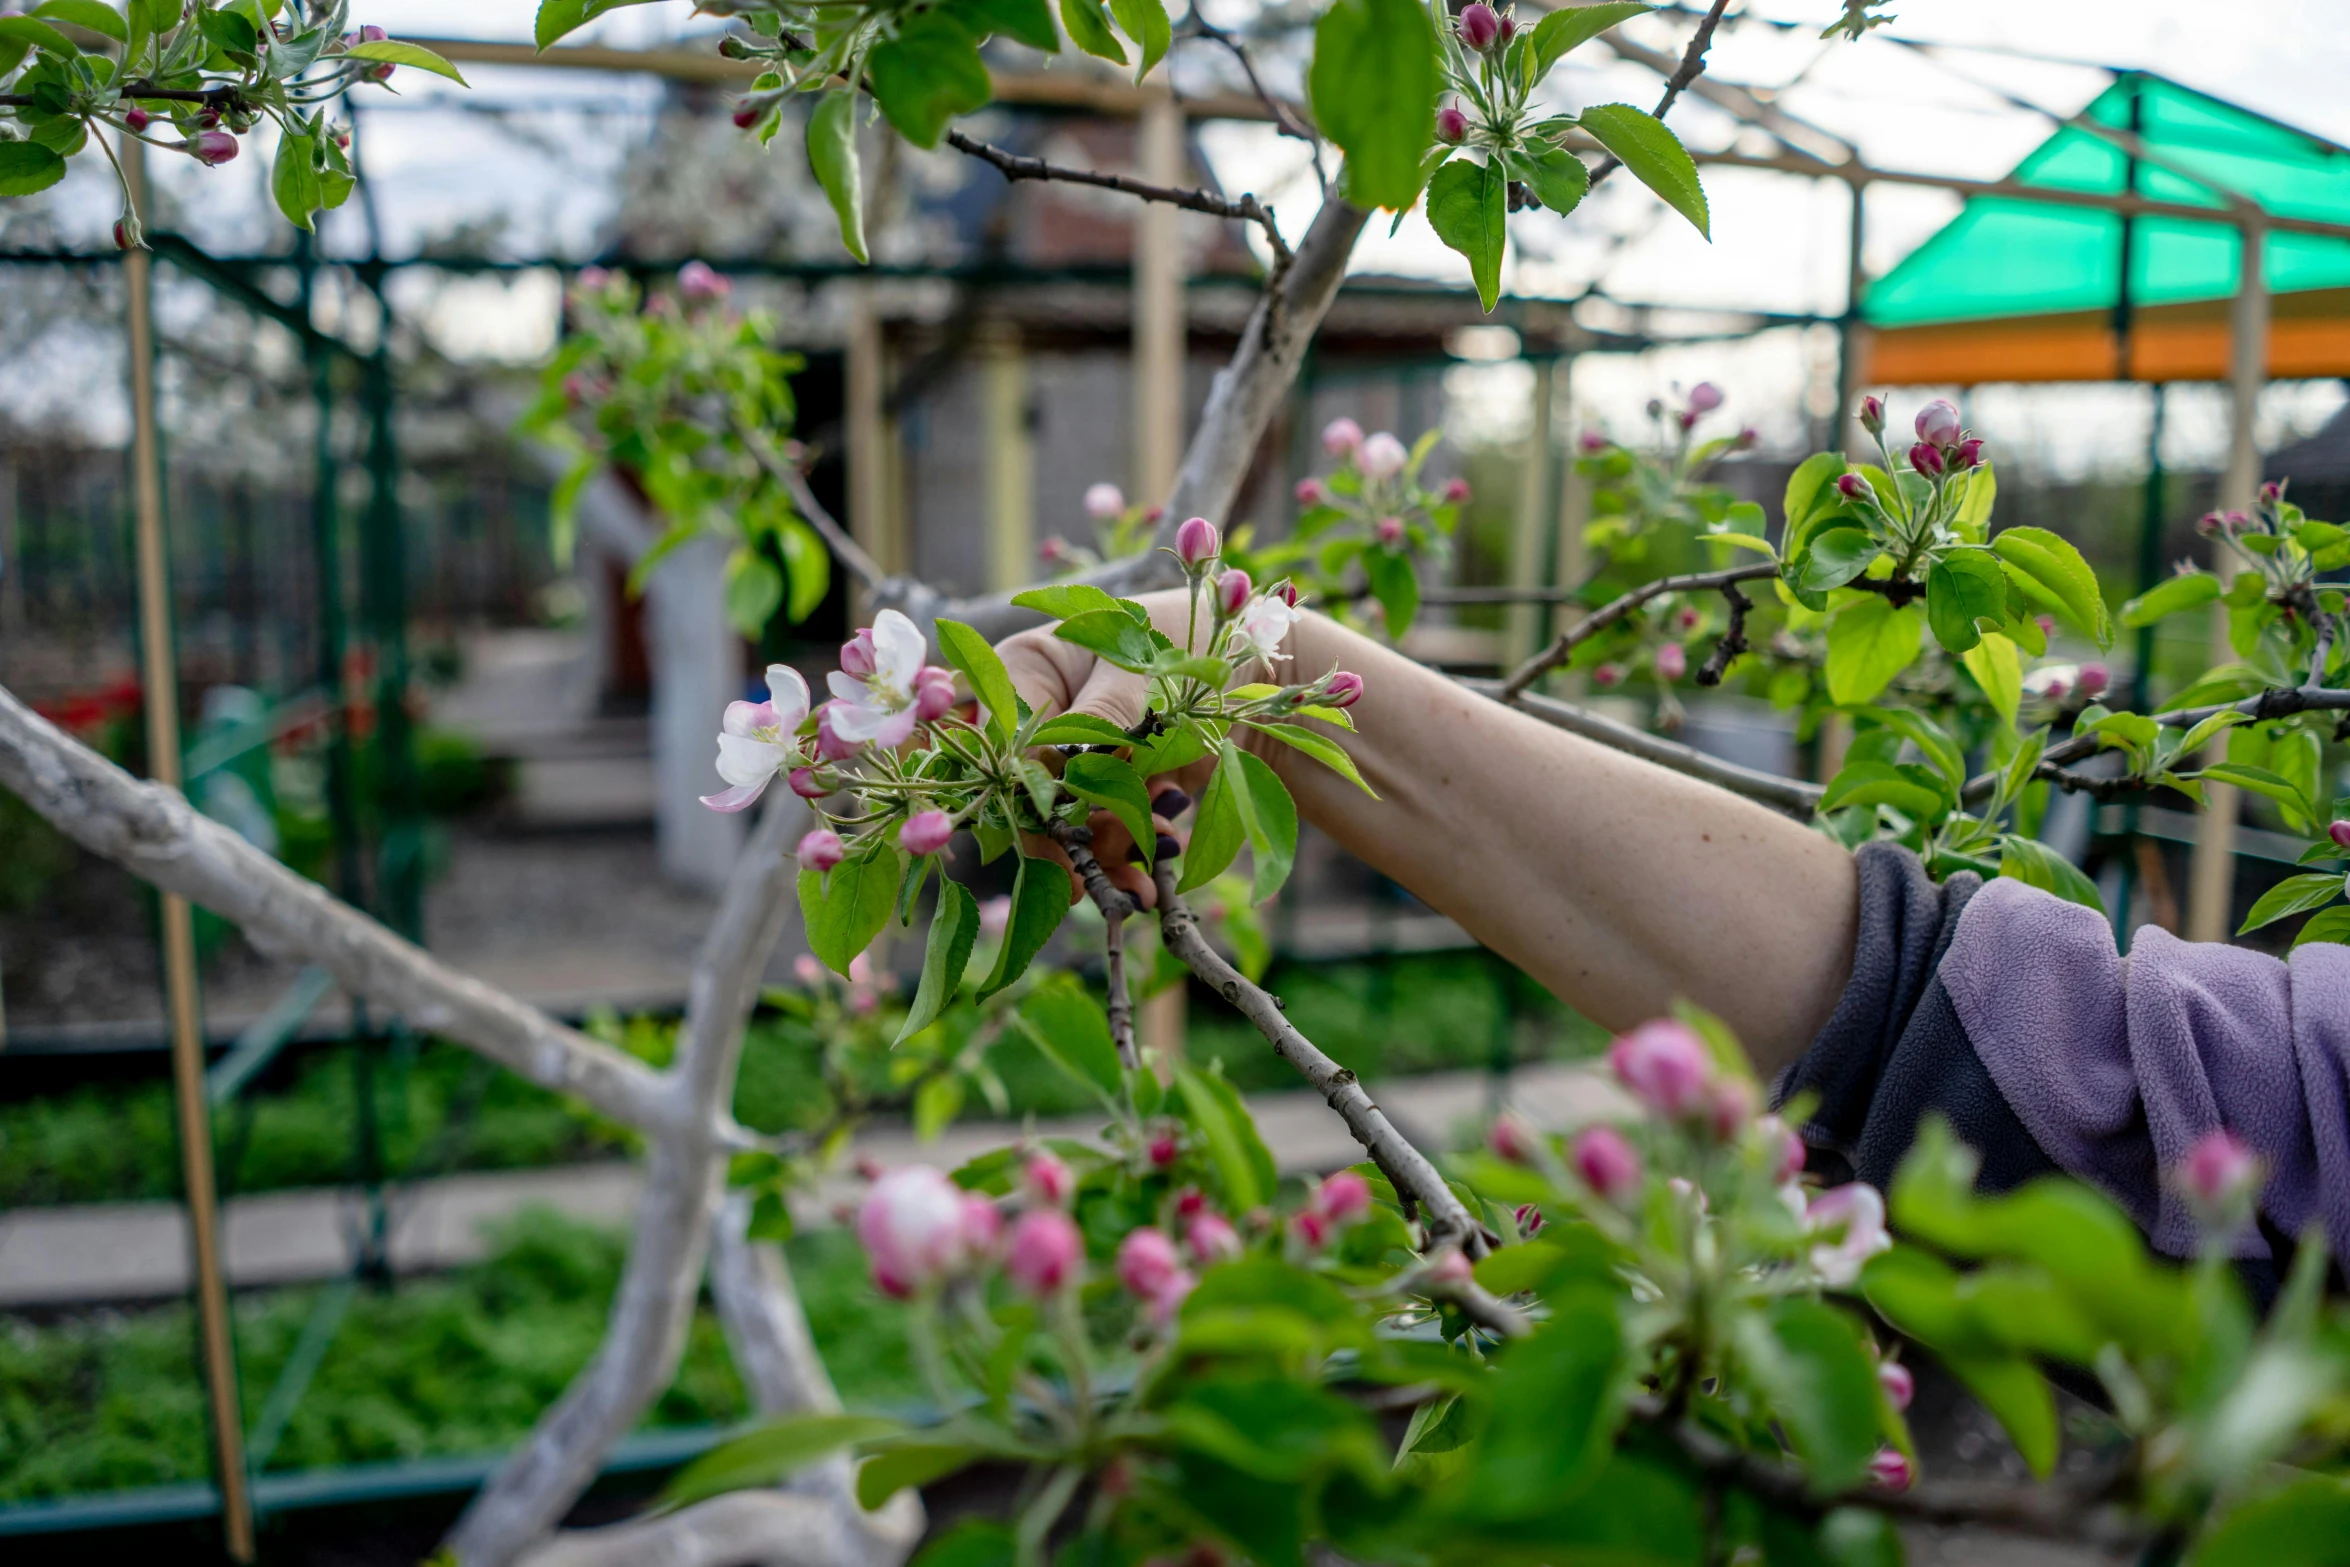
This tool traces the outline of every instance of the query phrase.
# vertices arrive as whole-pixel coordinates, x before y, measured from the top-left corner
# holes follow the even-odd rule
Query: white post
[[[1534,377],[1528,434],[1522,463],[1508,582],[1516,588],[1543,586],[1545,530],[1552,492],[1551,466],[1555,366],[1563,361],[1545,357],[1533,360]],[[1513,665],[1533,655],[1539,648],[1540,607],[1530,601],[1511,605],[1508,616],[1508,657]]]
[[[727,703],[746,694],[744,643],[724,614],[725,545],[703,537],[675,550],[645,584],[646,628],[652,647],[651,737],[656,787],[655,815],[659,861],[664,875],[686,886],[717,892],[725,886],[744,842],[745,817],[708,810],[698,799],[723,787],[714,769],[716,724]]]
[[[984,483],[988,539],[987,587],[994,592],[1012,592],[1024,587],[1037,576],[1035,529],[1035,442],[1029,419],[1030,387],[1028,368],[1017,326],[1007,322],[990,324],[977,343],[982,403]]]

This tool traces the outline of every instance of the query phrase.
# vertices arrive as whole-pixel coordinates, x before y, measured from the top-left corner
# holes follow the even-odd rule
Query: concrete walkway
[[[127,1203],[30,1208],[0,1215],[0,1309],[165,1299],[186,1293],[190,1271],[185,1216],[177,1203]],[[595,1223],[626,1224],[633,1214],[641,1176],[634,1164],[616,1163],[445,1177],[396,1191],[389,1251],[395,1272],[442,1270],[483,1257],[495,1222],[534,1206]],[[225,1209],[227,1265],[232,1285],[249,1287],[326,1279],[346,1273],[365,1219],[364,1204],[352,1190],[299,1190],[233,1199]],[[1448,1147],[1488,1109],[1489,1078],[1465,1071],[1389,1081],[1372,1087],[1388,1116],[1423,1148]],[[1361,1152],[1317,1094],[1303,1091],[1258,1095],[1247,1101],[1266,1141],[1284,1171],[1322,1171],[1354,1163]],[[1612,1091],[1586,1067],[1549,1066],[1523,1070],[1509,1079],[1509,1100],[1538,1125],[1571,1126],[1606,1111]],[[1016,1137],[1020,1128],[1000,1121],[957,1122],[930,1144],[919,1144],[903,1126],[874,1126],[859,1140],[858,1153],[885,1166],[920,1162],[948,1169]],[[829,1183],[805,1202],[806,1218],[818,1223],[857,1189],[845,1178]],[[1039,1135],[1087,1138],[1100,1129],[1098,1116],[1038,1123]]]

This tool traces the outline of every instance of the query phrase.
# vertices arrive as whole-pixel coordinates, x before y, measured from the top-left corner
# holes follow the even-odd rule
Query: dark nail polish
[[[1162,833],[1156,836],[1154,846],[1154,858],[1163,859],[1177,855],[1181,852],[1181,846],[1177,839],[1168,834]]]
[[[1146,863],[1146,857],[1140,845],[1130,845],[1127,857],[1128,864],[1141,865]]]
[[[1192,804],[1190,796],[1180,788],[1170,787],[1156,796],[1152,802],[1154,813],[1169,819],[1177,817]]]

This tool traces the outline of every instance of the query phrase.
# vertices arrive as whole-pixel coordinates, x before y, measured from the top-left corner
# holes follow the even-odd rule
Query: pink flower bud
[[[1154,504],[1145,508],[1142,513],[1142,521],[1155,527],[1163,519],[1165,509],[1163,505]]]
[[[200,132],[184,144],[194,157],[208,166],[216,166],[236,158],[242,148],[235,135],[225,130],[209,129]]]
[[[1459,505],[1467,503],[1471,499],[1472,491],[1466,478],[1456,477],[1447,482],[1442,493],[1443,499],[1448,504]]]
[[[874,1281],[884,1292],[898,1298],[910,1296],[958,1266],[964,1247],[966,1218],[962,1194],[944,1174],[928,1166],[910,1165],[886,1173],[875,1184],[857,1213],[857,1235],[868,1256]]]
[[[915,712],[920,721],[929,722],[945,715],[956,704],[957,694],[952,673],[940,666],[925,666],[918,675],[915,688]]]
[[[2092,662],[2082,665],[2077,673],[2076,687],[2084,695],[2094,697],[2105,691],[2110,683],[2110,673],[2103,664]]]
[[[1243,1243],[1236,1229],[1220,1215],[1207,1211],[1192,1219],[1187,1232],[1187,1242],[1195,1258],[1204,1266],[1236,1258],[1242,1253]]]
[[[1253,584],[1247,572],[1234,568],[1223,573],[1216,579],[1215,587],[1218,607],[1222,615],[1229,617],[1237,615],[1251,597]]]
[[[1683,606],[1674,613],[1671,623],[1676,632],[1685,635],[1695,631],[1701,622],[1702,616],[1694,606]]]
[[[833,727],[831,709],[832,704],[828,702],[817,710],[815,758],[820,762],[840,762],[854,757],[859,749],[857,744],[841,737]]]
[[[1500,30],[1499,43],[1505,46],[1512,41],[1517,31],[1517,27],[1511,14],[1503,13],[1500,19]]]
[[[1474,1267],[1456,1246],[1445,1250],[1423,1268],[1421,1278],[1424,1286],[1439,1289],[1453,1289],[1472,1283],[1474,1279]]]
[[[1136,1297],[1148,1301],[1161,1294],[1183,1266],[1175,1243],[1163,1230],[1145,1227],[1130,1231],[1121,1243],[1116,1260],[1116,1273],[1121,1284]]]
[[[1702,415],[1721,406],[1724,400],[1724,394],[1718,386],[1710,382],[1701,382],[1691,389],[1688,399],[1688,407],[1691,412]]]
[[[1658,1018],[1618,1037],[1609,1048],[1609,1065],[1620,1082],[1653,1113],[1676,1117],[1692,1115],[1703,1109],[1713,1072],[1709,1051],[1693,1030],[1676,1020]]]
[[[2249,1146],[2223,1128],[2206,1134],[2193,1145],[2174,1173],[2180,1191],[2205,1227],[2231,1226],[2243,1222],[2263,1180],[2262,1162]]]
[[[1590,673],[1594,684],[1604,689],[1613,687],[1622,683],[1625,673],[1622,665],[1610,662],[1595,666]]]
[[[1869,1461],[1867,1471],[1870,1483],[1883,1490],[1898,1492],[1907,1490],[1914,1482],[1914,1472],[1908,1459],[1896,1449],[1888,1447],[1879,1450]]]
[[[859,629],[851,639],[842,645],[840,655],[840,670],[854,679],[863,680],[870,679],[877,669],[877,652],[870,626]]]
[[[1073,1190],[1074,1179],[1067,1165],[1049,1152],[1040,1152],[1029,1159],[1023,1170],[1023,1184],[1031,1200],[1043,1206],[1056,1207],[1066,1204]]]
[[[1706,1118],[1709,1131],[1719,1142],[1730,1143],[1754,1119],[1759,1107],[1757,1093],[1751,1082],[1741,1077],[1725,1076],[1716,1079],[1707,1092]]]
[[[2277,481],[2266,481],[2260,486],[2259,499],[2262,504],[2275,505],[2282,499],[2283,485]]]
[[[1390,479],[1401,473],[1409,460],[1409,453],[1399,439],[1390,432],[1380,431],[1365,438],[1357,455],[1358,464],[1365,476],[1377,482]]]
[[[1627,1139],[1614,1127],[1598,1123],[1577,1134],[1571,1146],[1571,1160],[1580,1179],[1604,1201],[1616,1206],[1626,1205],[1639,1191],[1643,1177],[1642,1160]]]
[[[1687,674],[1687,654],[1683,646],[1677,643],[1665,643],[1658,648],[1654,656],[1655,669],[1659,676],[1668,681],[1678,681]]]
[[[1405,536],[1405,526],[1399,518],[1392,516],[1382,516],[1377,521],[1375,529],[1378,540],[1382,545],[1392,548],[1402,542]]]
[[[1846,499],[1854,501],[1865,501],[1873,498],[1873,489],[1865,477],[1857,473],[1847,472],[1835,480],[1838,493]]]
[[[1858,418],[1864,430],[1872,436],[1880,434],[1885,426],[1885,406],[1882,399],[1874,395],[1866,395],[1861,398],[1858,407]]]
[[[1325,686],[1323,701],[1326,705],[1343,709],[1355,705],[1362,697],[1365,687],[1362,677],[1354,672],[1341,670],[1330,676]]]
[[[1606,449],[1610,443],[1604,434],[1596,430],[1586,430],[1577,438],[1580,449],[1586,453],[1597,453]]]
[[[1313,1205],[1334,1225],[1343,1226],[1367,1214],[1372,1206],[1372,1196],[1368,1184],[1362,1176],[1351,1170],[1343,1170],[1325,1178],[1313,1198]]]
[[[1220,536],[1215,526],[1203,517],[1192,517],[1181,524],[1176,533],[1175,544],[1177,556],[1186,568],[1196,571],[1217,555],[1220,549]]]
[[[588,266],[579,272],[576,279],[577,286],[583,291],[598,292],[602,290],[610,283],[612,275],[608,270],[599,266]]]
[[[1291,1228],[1308,1250],[1318,1250],[1326,1245],[1333,1227],[1325,1216],[1309,1208],[1294,1214],[1291,1219]]]
[[[1984,442],[1980,439],[1970,437],[1951,449],[1950,464],[1953,471],[1967,471],[1979,465]]]
[[[746,97],[738,102],[732,113],[733,123],[740,129],[749,129],[756,125],[765,112],[758,100]]]
[[[1462,11],[1456,25],[1461,40],[1472,50],[1484,52],[1499,43],[1501,30],[1500,18],[1496,11],[1482,0],[1476,0]]]
[[[990,1198],[978,1192],[966,1192],[963,1197],[962,1221],[959,1232],[960,1249],[967,1265],[993,1260],[1001,1246],[1004,1226],[1001,1212]]]
[[[1073,557],[1072,551],[1066,540],[1057,535],[1047,538],[1039,547],[1039,559],[1047,564],[1058,564]]]
[[[822,874],[839,865],[845,858],[845,848],[839,836],[831,830],[819,828],[811,831],[802,837],[797,847],[797,859],[803,868]]]
[[[1751,450],[1759,444],[1759,432],[1752,426],[1741,427],[1734,441],[1735,446],[1740,450]]]
[[[2350,851],[2350,820],[2338,819],[2330,823],[2327,830],[2328,835],[2337,846]]]
[[[127,218],[117,218],[112,227],[112,237],[118,251],[128,251],[135,248],[136,242],[131,225],[131,220]]]
[[[1907,1367],[1896,1361],[1883,1361],[1878,1364],[1877,1374],[1880,1385],[1888,1399],[1897,1411],[1905,1411],[1913,1400],[1915,1387],[1914,1377]]]
[[[1948,448],[1958,443],[1962,435],[1961,419],[1957,408],[1946,399],[1934,399],[1921,408],[1915,419],[1915,430],[1920,440],[1939,448]]]
[[[1301,592],[1292,580],[1284,578],[1266,591],[1269,596],[1277,599],[1290,608],[1296,608],[1302,597]]]
[[[687,300],[698,303],[707,303],[723,298],[731,292],[731,283],[705,263],[695,259],[679,269],[678,282],[680,292]]]
[[[1190,1293],[1197,1287],[1197,1276],[1188,1269],[1178,1268],[1165,1284],[1148,1302],[1150,1317],[1153,1323],[1162,1327],[1171,1322]]]
[[[1700,417],[1696,412],[1685,410],[1675,415],[1675,420],[1678,426],[1682,431],[1686,432],[1692,429]]]
[[[128,129],[135,133],[144,132],[152,122],[152,116],[144,109],[134,104],[125,113],[124,122]]]
[[[788,776],[789,786],[794,794],[805,799],[820,799],[833,792],[833,781],[809,767],[792,769]]]
[[[1164,1169],[1169,1167],[1179,1158],[1180,1148],[1178,1140],[1172,1132],[1162,1130],[1152,1136],[1146,1146],[1146,1155],[1153,1168]]]
[[[1505,1111],[1489,1125],[1486,1138],[1488,1148],[1496,1156],[1515,1165],[1532,1163],[1537,1154],[1537,1136],[1519,1116]]]
[[[1802,1174],[1807,1161],[1807,1151],[1799,1136],[1776,1115],[1760,1117],[1755,1123],[1756,1134],[1771,1157],[1774,1184],[1784,1184]]]
[[[2204,514],[2195,525],[2197,532],[2206,537],[2217,537],[2223,530],[2223,518],[2219,512],[2214,511]]]
[[[1015,1287],[1026,1294],[1041,1299],[1056,1294],[1075,1277],[1082,1260],[1083,1246],[1078,1230],[1067,1215],[1054,1207],[1025,1212],[1010,1230],[1005,1259],[1005,1273]]]
[[[364,24],[359,30],[359,41],[364,42],[386,41],[388,37],[386,30],[378,24]]]
[[[1210,1211],[1205,1194],[1195,1187],[1186,1187],[1175,1199],[1175,1211],[1178,1218],[1190,1220]]]
[[[1456,145],[1465,140],[1469,129],[1469,122],[1464,112],[1457,107],[1448,105],[1438,111],[1435,121],[1435,133],[1439,141]]]
[[[2230,510],[2224,514],[2222,521],[2226,531],[2232,534],[2241,534],[2250,528],[2250,518],[2241,511]]]
[[[1088,487],[1084,493],[1083,504],[1087,514],[1099,522],[1119,517],[1126,509],[1126,502],[1122,492],[1116,485],[1100,481]]]
[[[821,984],[826,979],[826,969],[812,954],[802,953],[793,960],[793,971],[796,978],[803,986],[812,988]]]
[[[918,857],[938,853],[946,847],[954,832],[954,821],[944,810],[930,809],[914,813],[901,826],[897,841],[908,853]]]
[[[1514,1211],[1513,1216],[1520,1236],[1524,1239],[1532,1239],[1546,1227],[1546,1216],[1538,1204],[1531,1203],[1519,1205]]]
[[[1364,441],[1364,433],[1359,424],[1351,418],[1342,416],[1329,422],[1323,430],[1321,439],[1326,452],[1333,457],[1344,457],[1354,452]]]
[[[1939,477],[1945,470],[1945,462],[1942,452],[1932,445],[1920,441],[1911,447],[1908,454],[1911,467],[1919,474],[1928,478]]]
[[[1294,490],[1294,497],[1298,505],[1308,507],[1320,506],[1324,498],[1324,490],[1319,480],[1312,478],[1299,480]]]

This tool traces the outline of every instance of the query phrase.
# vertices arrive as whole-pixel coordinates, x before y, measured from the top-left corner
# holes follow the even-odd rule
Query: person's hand
[[[1035,711],[1049,717],[1072,711],[1099,717],[1126,730],[1135,727],[1147,711],[1146,679],[1097,658],[1092,651],[1055,636],[1049,626],[1016,633],[996,648],[1021,698]],[[1098,809],[1089,816],[1093,852],[1110,882],[1134,898],[1139,908],[1156,908],[1156,888],[1138,858],[1131,831],[1111,813]],[[1214,768],[1210,759],[1145,780],[1153,803],[1154,857],[1180,851],[1182,838],[1173,824],[1197,796]],[[1185,644],[1190,595],[1178,589],[1144,596],[1139,600],[1151,613],[1155,627],[1179,645]],[[1030,856],[1054,860],[1071,869],[1071,902],[1084,894],[1065,849],[1047,838],[1031,835],[1023,845]],[[1046,747],[1039,758],[1057,774],[1064,760],[1056,748]],[[1202,605],[1202,635],[1208,617]]]

